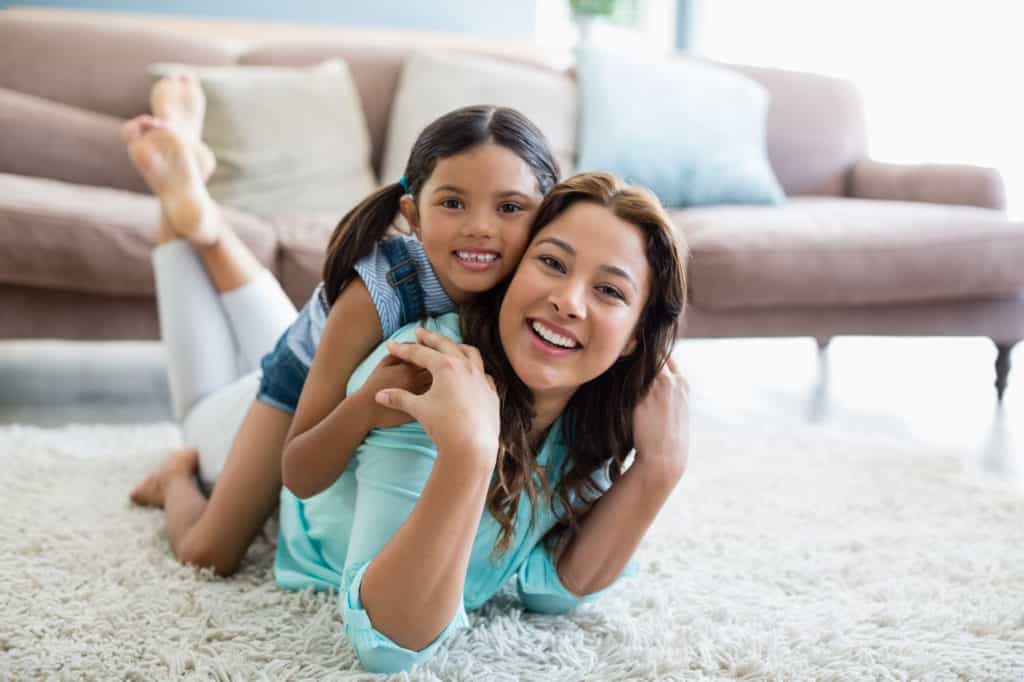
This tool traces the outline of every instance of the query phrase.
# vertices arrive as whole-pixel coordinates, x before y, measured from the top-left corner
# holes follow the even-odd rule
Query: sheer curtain
[[[1024,218],[1024,42],[1020,37],[1024,21],[1024,4],[1015,0],[792,0],[692,0],[689,41],[692,51],[715,59],[831,74],[855,81],[863,93],[868,120],[871,156],[882,161],[971,163],[999,168],[1006,182],[1011,216]]]

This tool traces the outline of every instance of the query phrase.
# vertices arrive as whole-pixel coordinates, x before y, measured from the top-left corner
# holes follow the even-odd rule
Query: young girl
[[[160,82],[153,92],[154,117],[141,117],[127,124],[125,134],[133,161],[160,200],[162,212],[160,243],[153,256],[162,332],[168,353],[169,382],[176,414],[192,447],[175,453],[131,494],[136,503],[164,507],[170,544],[180,561],[232,574],[276,504],[282,481],[282,454],[286,482],[300,498],[312,495],[337,480],[353,449],[372,427],[399,424],[410,418],[373,403],[373,392],[388,385],[422,391],[428,375],[397,362],[382,363],[359,392],[347,397],[344,390],[352,370],[378,344],[404,324],[428,315],[439,315],[500,283],[514,269],[525,247],[532,218],[544,194],[557,182],[557,166],[540,131],[516,111],[493,107],[469,107],[449,113],[427,127],[413,146],[404,177],[372,194],[343,217],[330,242],[322,282],[298,316],[274,278],[244,246],[206,192],[204,181],[210,169],[199,144],[203,97],[194,77],[180,74]],[[381,240],[399,211],[417,235]],[[217,482],[208,501],[194,479],[197,468],[205,485]],[[252,372],[258,361],[263,375]]]

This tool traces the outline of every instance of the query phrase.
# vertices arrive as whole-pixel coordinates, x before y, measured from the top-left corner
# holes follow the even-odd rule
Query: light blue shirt
[[[578,599],[561,584],[553,561],[541,540],[557,521],[548,502],[542,498],[537,508],[532,508],[526,493],[522,493],[513,542],[505,553],[493,561],[490,555],[502,527],[485,508],[473,544],[460,608],[436,640],[419,652],[403,648],[375,629],[360,599],[361,582],[368,565],[408,517],[424,489],[437,454],[435,446],[417,421],[392,428],[373,430],[355,452],[342,476],[329,488],[304,501],[283,488],[280,503],[280,525],[275,568],[277,583],[286,589],[338,589],[346,633],[362,665],[371,672],[397,672],[427,661],[454,632],[468,625],[466,611],[480,607],[513,577],[525,609],[547,613],[563,613],[598,597],[603,590]],[[537,456],[553,487],[567,452],[557,420]],[[382,344],[354,371],[348,386],[349,395],[360,387],[388,350]],[[457,314],[449,314],[422,322],[425,327],[460,342]],[[401,341],[412,341],[417,323],[401,328],[392,338]],[[603,491],[610,486],[606,471],[594,478]],[[622,575],[634,575],[637,566],[632,560]],[[530,516],[536,514],[535,527],[529,528]]]

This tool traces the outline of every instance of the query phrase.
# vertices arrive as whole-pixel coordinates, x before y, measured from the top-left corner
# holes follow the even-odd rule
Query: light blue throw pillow
[[[578,171],[606,171],[652,190],[667,208],[719,204],[778,204],[785,196],[769,164],[766,151],[766,116],[769,98],[763,86],[730,70],[694,61],[654,57],[590,49],[579,50],[577,75],[580,123]]]

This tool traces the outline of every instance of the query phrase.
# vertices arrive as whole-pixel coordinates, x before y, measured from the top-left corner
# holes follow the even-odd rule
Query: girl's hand
[[[464,457],[472,457],[490,471],[495,466],[500,436],[500,405],[493,381],[485,372],[480,352],[472,346],[455,344],[451,339],[419,327],[416,331],[418,343],[389,343],[389,352],[397,358],[428,371],[433,382],[425,394],[417,396],[403,389],[385,389],[376,394],[377,403],[404,412],[419,421],[438,448],[439,454],[458,451]]]
[[[634,408],[633,425],[636,453],[633,466],[649,473],[656,479],[675,484],[683,475],[687,466],[689,443],[689,386],[671,355],[651,385],[648,391]]]
[[[429,372],[421,368],[401,360],[392,355],[386,355],[354,395],[368,408],[368,418],[371,428],[385,428],[397,426],[414,420],[407,413],[382,406],[376,402],[375,397],[378,392],[387,388],[404,390],[417,395],[425,393],[429,387],[431,380]]]

